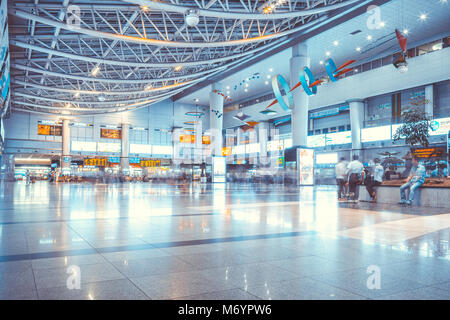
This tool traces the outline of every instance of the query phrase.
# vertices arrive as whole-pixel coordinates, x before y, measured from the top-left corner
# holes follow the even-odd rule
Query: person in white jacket
[[[343,200],[345,197],[347,193],[346,187],[347,179],[347,163],[344,157],[343,156],[335,167],[336,180],[338,187],[338,200]]]

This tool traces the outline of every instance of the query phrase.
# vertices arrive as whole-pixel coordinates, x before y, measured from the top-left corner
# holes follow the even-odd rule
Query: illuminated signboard
[[[443,147],[434,147],[432,148],[418,148],[413,151],[413,155],[414,155],[419,158],[425,158],[442,157],[445,153],[445,148]]]
[[[98,152],[103,152],[118,153],[121,151],[121,147],[120,143],[107,143],[99,142],[98,145]]]
[[[120,157],[109,157],[108,160],[109,163],[120,163]]]
[[[78,141],[72,141],[71,144],[71,150],[74,151],[95,152],[96,150],[97,152],[97,144],[96,142]]]
[[[185,135],[180,135],[180,143],[195,143],[196,139],[195,135],[191,135],[183,134]]]
[[[104,158],[88,158],[84,159],[84,165],[87,166],[93,166],[102,167],[106,167],[108,162],[108,159]]]
[[[151,154],[152,152],[152,147],[151,145],[139,144],[130,144],[130,153],[137,154]]]
[[[202,136],[202,144],[209,145],[211,142],[211,137],[209,136]]]
[[[172,155],[173,151],[173,150],[172,146],[161,146],[155,145],[153,146],[152,147],[152,154],[167,155]]]
[[[311,148],[318,147],[324,147],[325,145],[325,135],[323,134],[319,134],[321,135],[316,135],[308,136],[307,139],[307,146]]]
[[[389,124],[388,126],[384,126],[369,128],[363,128],[361,131],[361,141],[364,142],[369,142],[386,140],[390,140],[391,138],[391,127]]]
[[[132,164],[139,164],[141,161],[142,160],[138,157],[131,157],[133,158],[129,158],[129,163]]]
[[[157,167],[161,166],[161,160],[140,160],[140,163],[141,167]]]
[[[430,129],[429,131],[430,135],[443,135],[447,134],[450,129],[450,118],[443,118],[439,119],[435,119],[430,122]]]
[[[325,137],[325,141],[326,145],[332,145],[347,144],[351,143],[351,131],[346,131],[342,132],[339,132],[326,134]]]
[[[107,129],[101,128],[100,131],[100,136],[101,138],[116,139],[121,139],[121,130],[119,129]]]
[[[55,136],[62,136],[62,126],[38,124],[38,135]]]
[[[239,154],[245,154],[245,145],[237,145],[232,148],[232,154],[236,155]]]
[[[310,149],[297,148],[298,155],[299,167],[299,179],[300,185],[314,185],[314,150]]]
[[[222,150],[222,156],[231,156],[232,154],[232,148],[230,147],[223,147]]]

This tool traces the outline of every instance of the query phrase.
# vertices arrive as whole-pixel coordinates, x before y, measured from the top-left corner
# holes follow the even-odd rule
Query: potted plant
[[[403,124],[397,129],[393,137],[394,142],[405,138],[405,144],[409,145],[412,152],[414,146],[421,145],[428,148],[429,142],[429,135],[430,121],[426,113],[422,110],[418,108],[412,108],[403,112],[402,115]]]

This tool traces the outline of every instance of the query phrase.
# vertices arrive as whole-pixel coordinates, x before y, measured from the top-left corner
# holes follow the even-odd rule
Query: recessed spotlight
[[[370,40],[368,41],[372,40],[372,36],[370,35],[368,35],[367,38],[367,40]]]
[[[384,21],[381,21],[379,24],[380,27],[385,27],[385,25],[386,25]]]
[[[226,89],[230,89],[230,86],[226,86]]]
[[[231,94],[230,93],[230,91],[227,91],[227,95]]]
[[[246,87],[250,86],[246,83],[245,86]]]
[[[326,56],[330,56],[331,54],[328,50],[326,53]]]
[[[324,62],[322,61],[318,62],[322,65]]]
[[[270,83],[267,81],[265,81],[265,85],[268,85]]]
[[[339,44],[339,43],[336,39],[333,43],[334,46],[338,46]]]
[[[427,14],[423,13],[421,15],[420,13],[419,19],[423,21],[425,21],[427,18]]]
[[[356,50],[356,51],[360,52],[361,51],[361,47],[357,47]]]
[[[271,75],[267,75],[267,79],[270,79],[271,77]]]
[[[247,87],[246,89],[244,89],[245,92],[249,92],[248,91]]]
[[[183,67],[180,65],[177,66],[173,69],[177,72],[181,71]]]
[[[273,72],[273,68],[271,68],[270,67],[269,72]]]
[[[403,32],[406,36],[407,35],[409,31],[408,29],[404,29]]]
[[[199,102],[199,98],[195,98],[194,100],[195,102]]]

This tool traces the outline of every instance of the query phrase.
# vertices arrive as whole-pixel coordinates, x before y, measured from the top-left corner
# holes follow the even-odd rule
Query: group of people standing
[[[341,201],[345,200],[357,203],[359,195],[357,191],[357,186],[364,184],[373,202],[377,202],[377,195],[375,187],[382,184],[384,175],[384,169],[378,158],[374,159],[374,165],[371,170],[367,169],[359,160],[359,155],[353,155],[352,161],[348,163],[344,157],[340,158],[339,163],[335,166],[335,170],[338,188],[338,200]],[[400,186],[400,204],[411,204],[414,198],[415,191],[425,182],[426,170],[424,166],[420,164],[416,157],[412,157],[412,166],[411,171],[404,184]],[[406,196],[407,189],[409,193],[408,199]]]
[[[343,156],[335,168],[336,176],[338,187],[338,201],[347,200],[355,202],[358,198],[357,186],[364,183],[369,194],[372,198],[372,202],[376,202],[376,192],[374,186],[381,185],[384,173],[384,168],[381,166],[379,158],[374,160],[375,165],[372,176],[365,168],[363,164],[359,161],[359,155],[353,155],[351,162],[347,163],[346,159]]]

